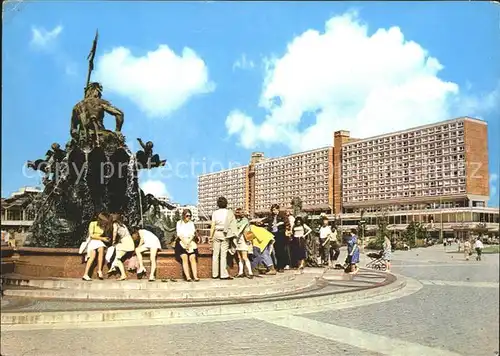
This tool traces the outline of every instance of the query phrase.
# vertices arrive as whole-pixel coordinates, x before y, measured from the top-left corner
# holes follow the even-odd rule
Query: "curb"
[[[5,326],[19,324],[29,325],[38,324],[71,324],[92,322],[96,323],[154,319],[193,318],[200,317],[240,315],[240,316],[268,312],[291,310],[299,310],[303,308],[310,308],[376,297],[398,291],[406,286],[406,279],[396,275],[387,274],[388,282],[384,285],[365,288],[361,290],[352,290],[308,296],[300,295],[291,296],[264,301],[251,301],[237,304],[190,306],[181,306],[173,308],[101,310],[81,311],[33,312],[2,312],[1,319],[1,324]]]

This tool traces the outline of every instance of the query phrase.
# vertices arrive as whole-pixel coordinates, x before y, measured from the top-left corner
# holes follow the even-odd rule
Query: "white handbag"
[[[89,243],[90,243],[91,239],[89,238],[88,238],[83,242],[82,242],[79,248],[79,254],[82,254],[87,252],[87,248]]]
[[[105,258],[108,263],[110,263],[115,252],[115,248],[114,246],[111,246],[107,249],[106,253]]]

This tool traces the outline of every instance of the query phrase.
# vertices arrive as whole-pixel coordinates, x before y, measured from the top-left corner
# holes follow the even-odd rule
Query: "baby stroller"
[[[376,252],[368,253],[367,255],[371,260],[371,261],[367,263],[366,267],[377,270],[380,270],[385,271],[386,269],[386,264],[384,260],[383,259],[383,251],[381,251],[377,253]]]

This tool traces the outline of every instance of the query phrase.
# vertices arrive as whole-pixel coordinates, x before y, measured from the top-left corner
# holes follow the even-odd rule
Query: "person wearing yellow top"
[[[104,231],[108,223],[109,217],[106,213],[101,213],[97,216],[97,220],[93,221],[89,224],[89,228],[88,237],[90,240],[87,245],[87,260],[84,274],[82,278],[83,280],[90,281],[92,280],[89,274],[90,269],[94,262],[96,255],[96,249],[97,251],[98,278],[102,280],[103,278],[103,273],[102,271],[104,259],[104,250],[106,246],[104,242],[109,242],[109,238],[104,236]]]
[[[265,268],[264,274],[275,275],[276,271],[273,264],[273,261],[270,255],[270,251],[274,242],[274,235],[265,228],[253,225],[250,225],[250,230],[254,235],[255,237],[252,242],[253,244],[253,258],[251,262],[252,271],[257,272],[258,264],[263,264]]]

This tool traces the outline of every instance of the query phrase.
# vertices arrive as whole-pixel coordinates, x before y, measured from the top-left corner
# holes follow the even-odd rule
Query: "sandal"
[[[194,282],[198,282],[201,280],[199,278],[195,278],[194,281]]]

